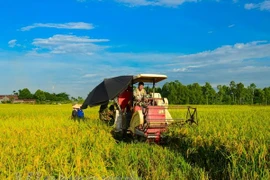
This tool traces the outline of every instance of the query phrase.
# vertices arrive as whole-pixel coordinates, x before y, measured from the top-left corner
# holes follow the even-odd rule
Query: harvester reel
[[[197,109],[192,107],[188,107],[187,115],[186,116],[186,120],[185,122],[190,124],[190,125],[194,123],[194,124],[198,125],[197,110]]]

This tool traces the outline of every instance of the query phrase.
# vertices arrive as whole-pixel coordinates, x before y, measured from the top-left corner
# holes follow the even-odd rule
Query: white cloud
[[[50,38],[44,39],[37,39],[34,41],[39,49],[49,49],[50,52],[54,52],[60,47],[66,44],[76,44],[72,47],[64,47],[65,51],[71,53],[62,54],[33,52],[20,55],[8,52],[3,54],[0,51],[0,65],[7,65],[7,67],[0,72],[0,75],[7,77],[7,87],[2,87],[2,92],[8,92],[22,88],[27,85],[33,93],[36,89],[40,89],[51,92],[52,86],[55,86],[54,92],[66,92],[74,97],[81,96],[85,97],[91,90],[105,78],[122,75],[145,73],[158,73],[168,75],[168,81],[178,80],[184,84],[190,84],[196,82],[203,84],[208,81],[214,86],[228,83],[232,80],[245,83],[247,85],[253,82],[259,87],[264,87],[269,86],[270,82],[269,78],[270,74],[270,43],[266,41],[257,41],[246,43],[237,43],[233,45],[225,45],[214,49],[196,53],[183,55],[170,53],[117,53],[109,52],[101,46],[104,50],[100,51],[95,51],[90,57],[87,53],[93,51],[91,47],[79,45],[82,43],[91,44],[104,41],[91,39],[88,37],[81,37],[70,35],[55,35]],[[162,87],[162,82],[157,85]],[[15,82],[10,84],[10,81]]]
[[[34,39],[32,44],[37,47],[40,49],[38,50],[44,50],[44,49],[48,50],[52,53],[58,54],[73,53],[83,53],[89,55],[90,55],[94,52],[96,52],[102,50],[106,48],[106,46],[96,45],[95,43],[103,42],[107,42],[110,40],[106,39],[92,39],[87,36],[81,36],[81,37],[73,35],[64,35],[58,34],[49,38],[43,39],[45,38],[38,38]]]
[[[188,69],[186,68],[175,68],[171,71],[174,72],[184,72]]]
[[[230,28],[231,28],[235,26],[235,24],[232,24],[227,27]]]
[[[180,68],[175,68],[171,71],[174,72],[191,72],[195,70],[193,69],[201,68],[205,66],[206,65],[192,65],[188,66]]]
[[[12,48],[17,47],[15,46],[20,47],[21,45],[22,44],[18,44],[16,39],[12,39],[14,40],[10,40],[8,43],[8,46]]]
[[[267,10],[265,11],[270,11],[270,0],[266,0],[260,3],[248,3],[244,5],[245,9],[249,10],[254,9],[258,9],[262,11]]]
[[[126,4],[132,6],[144,6],[153,5],[153,2],[146,0],[116,0],[117,2]]]
[[[206,51],[193,54],[182,55],[177,57],[176,59],[169,64],[162,66],[167,69],[167,75],[175,79],[179,79],[182,83],[190,83],[191,79],[196,80],[192,82],[204,83],[205,82],[211,82],[211,84],[222,84],[224,82],[229,82],[232,80],[238,81],[248,84],[252,82],[257,82],[255,83],[262,87],[269,86],[270,82],[268,78],[270,75],[270,44],[266,41],[253,41],[255,42],[243,43],[237,43],[233,45],[225,45],[220,47],[213,50]]]
[[[179,56],[177,61],[174,61],[174,64],[171,65],[175,66],[177,64],[184,65],[188,64],[189,65],[207,65],[231,63],[237,62],[249,59],[256,58],[270,57],[270,44],[265,41],[253,41],[255,42],[245,43],[237,43],[234,45],[225,45],[213,50],[201,52],[199,53]]]
[[[258,4],[248,3],[244,5],[245,9],[249,10],[252,9],[256,8],[259,6],[257,5]]]
[[[16,42],[18,41],[15,39],[12,40],[11,39],[8,43],[9,47],[13,48],[14,47],[18,44]]]
[[[256,66],[249,65],[247,66],[240,67],[233,69],[229,69],[228,72],[233,73],[235,72],[240,73],[255,73],[266,72],[270,72],[270,66],[258,66],[260,67]]]
[[[86,74],[81,77],[85,78],[91,78],[97,76],[97,74]]]
[[[260,10],[268,10],[269,12],[270,8],[270,1],[268,0],[263,2],[260,4]]]
[[[89,30],[94,28],[95,27],[91,24],[83,22],[70,22],[68,23],[34,23],[34,24],[29,26],[23,27],[19,30],[24,31],[28,31],[35,28],[49,28],[66,29],[80,29]]]
[[[127,4],[125,5],[134,6],[163,6],[176,7],[181,5],[186,2],[196,2],[199,0],[116,0],[117,2]]]

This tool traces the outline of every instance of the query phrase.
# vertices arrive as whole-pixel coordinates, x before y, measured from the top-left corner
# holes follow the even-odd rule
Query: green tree
[[[217,97],[219,104],[222,104],[224,99],[226,95],[226,88],[225,87],[221,85],[217,85],[218,93],[217,92]]]
[[[162,97],[164,97],[168,98],[169,102],[172,104],[180,104],[185,103],[186,92],[185,87],[185,86],[181,84],[177,79],[176,81],[170,82],[165,83],[161,89],[161,93]]]
[[[15,91],[17,90],[13,90],[13,94],[18,96],[18,92]]]
[[[68,101],[69,99],[69,95],[67,93],[63,92],[61,93],[59,93],[54,96],[56,96],[56,100],[59,101]]]
[[[270,102],[270,87],[266,88],[263,89],[265,96],[265,103],[267,106]]]
[[[249,87],[248,85],[248,92],[250,96],[251,104],[254,104],[254,95],[256,87],[257,86],[253,83],[251,83]]]
[[[175,85],[175,83],[174,82],[170,82],[169,85],[170,92],[168,96],[167,97],[170,103],[173,104],[177,104],[177,91]]]
[[[53,96],[53,95],[48,92],[45,92],[44,90],[44,94],[46,98],[46,101],[54,101]]]
[[[187,86],[181,84],[179,87],[180,104],[189,104],[189,93],[190,93],[188,88],[187,87]]]
[[[74,97],[71,97],[71,101],[74,101],[72,102],[77,101],[79,100]]]
[[[231,81],[229,86],[230,88],[230,96],[231,94],[233,104],[237,103],[236,102],[236,85],[235,81]]]
[[[189,90],[190,94],[190,103],[193,104],[202,104],[203,100],[203,95],[201,86],[197,83],[192,83],[194,84],[190,85],[187,86]]]
[[[177,80],[173,82],[172,83],[172,88],[174,93],[174,97],[172,97],[174,100],[174,104],[182,104],[183,102],[183,98],[184,94],[183,89],[183,85]]]
[[[77,98],[79,103],[81,103],[85,100],[81,97],[79,95],[78,98]]]
[[[236,87],[236,94],[239,104],[243,104],[242,103],[244,95],[244,90],[245,92],[244,88],[244,84],[242,84],[241,82],[237,84]]]
[[[202,87],[203,95],[206,101],[207,106],[209,103],[209,98],[210,100],[210,104],[212,104],[215,96],[215,90],[214,90],[209,82],[206,82],[204,86]]]
[[[156,87],[155,91],[158,93],[161,93],[162,91],[163,90],[159,87]]]
[[[42,102],[40,101],[45,101],[46,100],[46,96],[44,92],[42,90],[38,89],[34,94],[34,97],[37,101]]]
[[[161,89],[161,93],[162,97],[168,97],[169,93],[170,95],[170,89],[169,84],[170,83],[166,82]]]
[[[256,99],[256,103],[261,104],[263,104],[266,100],[266,95],[264,90],[260,89],[256,89],[255,92]]]
[[[33,96],[28,88],[23,88],[25,89],[19,90],[19,96],[18,94],[19,99],[32,99],[33,97]]]

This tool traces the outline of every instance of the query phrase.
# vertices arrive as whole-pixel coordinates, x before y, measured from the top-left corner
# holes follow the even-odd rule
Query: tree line
[[[236,83],[235,81],[231,81],[228,85],[218,85],[215,90],[211,84],[207,81],[202,87],[200,84],[196,83],[185,85],[177,80],[175,81],[167,82],[161,87],[157,87],[155,91],[160,93],[163,97],[167,97],[170,104],[207,104],[205,105],[218,104],[229,105],[236,104],[240,105],[249,104],[254,105],[252,104],[269,105],[270,103],[270,87],[259,88],[253,83],[246,87],[243,83]],[[78,98],[70,97],[67,93],[63,92],[57,94],[55,93],[51,93],[38,89],[33,95],[28,88],[24,88],[13,92],[14,95],[18,95],[19,99],[34,99],[38,102],[62,102],[60,103],[69,102],[77,102],[81,103],[85,100],[82,97],[78,96]],[[151,92],[153,90],[147,86],[145,88],[147,92]]]
[[[245,87],[243,83],[236,83],[235,81],[231,81],[228,85],[218,85],[215,90],[209,82],[207,82],[202,86],[197,83],[190,84],[188,85],[184,85],[177,80],[176,81],[170,82],[165,83],[161,88],[156,89],[157,92],[161,93],[162,97],[167,97],[170,104],[223,104],[228,105],[237,104],[241,105],[245,104],[249,104],[254,105],[252,104],[269,105],[270,103],[270,87],[261,88],[257,88],[257,86],[253,83],[246,87]],[[147,89],[151,89],[147,87]]]
[[[83,98],[79,96],[77,97],[79,98],[71,97],[70,96],[70,95],[64,92],[58,93],[51,93],[44,91],[43,91],[39,89],[33,94],[31,92],[28,88],[23,88],[25,89],[21,89],[17,91],[19,92],[13,91],[13,94],[18,96],[19,99],[34,99],[39,103],[51,102],[55,102],[68,103],[72,101],[82,102],[83,100]]]

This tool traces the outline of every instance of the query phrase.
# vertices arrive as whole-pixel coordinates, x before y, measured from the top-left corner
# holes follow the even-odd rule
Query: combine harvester
[[[192,124],[198,124],[197,117],[197,109],[190,106],[169,106],[168,99],[161,97],[160,93],[155,93],[155,84],[168,78],[166,75],[154,74],[140,74],[135,76],[120,76],[104,80],[104,81],[91,91],[82,106],[83,109],[89,105],[90,107],[106,103],[110,100],[114,100],[117,109],[115,113],[115,132],[126,133],[127,131],[131,133],[134,139],[144,139],[149,142],[153,142],[160,143],[162,139],[162,133],[166,132],[167,128],[172,124],[179,124],[179,126],[187,123]],[[140,106],[134,102],[133,91],[139,81],[152,85],[152,92],[148,94],[146,105]],[[169,110],[176,110],[179,109],[185,109],[187,110],[185,118],[172,118]]]

